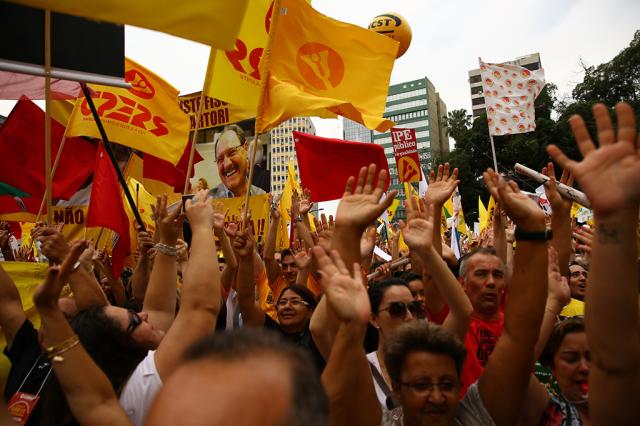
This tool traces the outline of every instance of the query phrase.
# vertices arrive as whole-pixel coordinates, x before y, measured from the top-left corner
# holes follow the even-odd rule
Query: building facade
[[[309,117],[294,117],[282,123],[270,131],[270,157],[269,161],[271,174],[271,191],[274,193],[280,193],[284,188],[287,178],[287,174],[289,159],[293,157],[293,165],[298,175],[298,167],[292,131],[297,131],[309,134],[315,135],[316,131],[315,127]]]
[[[384,116],[395,122],[397,128],[410,128],[415,129],[420,163],[423,171],[427,174],[433,163],[449,152],[448,134],[443,119],[447,113],[446,106],[433,85],[427,77],[401,83],[390,86],[388,94]],[[388,163],[391,179],[390,190],[397,189],[399,193],[399,199],[404,199],[404,186],[399,180],[390,132],[381,133],[373,130],[372,135],[373,142],[383,146]],[[399,207],[396,214],[395,219],[404,219],[404,209]]]
[[[342,117],[343,125],[343,139],[347,141],[361,142],[372,143],[372,132],[365,126],[357,122],[351,120],[345,117]]]
[[[482,82],[480,68],[479,68],[468,71],[472,108],[472,114],[474,119],[486,112],[485,109],[486,108],[485,103],[482,86]],[[516,58],[515,60],[503,62],[505,64],[518,65],[523,67],[532,71],[539,69],[542,67],[539,53],[536,53]]]

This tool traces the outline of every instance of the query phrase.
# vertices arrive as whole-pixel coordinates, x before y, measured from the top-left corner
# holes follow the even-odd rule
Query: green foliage
[[[640,124],[640,30],[635,33],[631,43],[609,62],[593,67],[585,67],[584,80],[574,88],[571,99],[560,102],[557,98],[557,85],[548,83],[535,101],[536,127],[535,132],[515,135],[495,136],[494,140],[500,172],[516,180],[522,190],[533,192],[537,184],[512,172],[515,163],[520,163],[538,171],[548,164],[549,158],[545,150],[550,143],[557,145],[571,158],[579,160],[580,156],[567,120],[574,114],[582,115],[593,135],[595,127],[591,112],[592,105],[600,101],[611,107],[621,101],[629,102],[636,111]],[[459,168],[460,190],[466,222],[470,224],[477,221],[478,213],[477,199],[479,195],[486,206],[489,196],[481,177],[484,170],[493,165],[486,115],[480,116],[472,122],[465,109],[450,111],[445,121],[450,135],[456,140],[456,147],[444,160]]]

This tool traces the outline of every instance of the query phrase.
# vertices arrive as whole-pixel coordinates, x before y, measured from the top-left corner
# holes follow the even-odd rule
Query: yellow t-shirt
[[[573,298],[571,298],[569,303],[564,307],[559,316],[566,317],[584,316],[584,308],[585,304],[581,301]]]

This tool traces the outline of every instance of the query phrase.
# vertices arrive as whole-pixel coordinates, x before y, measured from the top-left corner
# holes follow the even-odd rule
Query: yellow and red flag
[[[189,139],[189,118],[179,109],[178,98],[178,90],[158,76],[130,59],[125,59],[125,80],[133,86],[128,89],[93,85],[92,89],[96,92],[92,96],[103,125],[110,140],[152,155],[175,164],[180,160]],[[101,137],[86,100],[83,98],[78,100],[67,126],[67,136],[80,136]]]
[[[306,1],[292,0],[281,0],[279,10],[274,11],[269,44],[263,59],[262,74],[263,91],[256,121],[256,131],[261,133],[271,129],[284,120],[297,116],[338,114],[363,124],[369,128],[385,132],[394,124],[383,117],[391,72],[398,48],[398,42],[366,29],[332,19],[317,12]]]
[[[172,0],[81,0],[12,0],[13,2],[37,8],[48,9],[58,12],[119,24],[125,24],[154,30],[224,49],[231,49],[239,31],[249,0],[192,0],[178,3]]]

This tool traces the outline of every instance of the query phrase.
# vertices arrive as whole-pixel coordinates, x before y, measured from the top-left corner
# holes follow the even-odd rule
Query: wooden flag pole
[[[250,147],[249,154],[250,159],[249,166],[249,174],[247,186],[247,191],[245,195],[244,207],[242,215],[242,229],[244,229],[247,224],[247,219],[249,208],[250,191],[251,189],[254,172],[254,168],[255,160],[258,144],[258,140],[259,134],[256,133],[254,139],[253,143]]]
[[[499,174],[497,160],[494,142],[493,137],[490,132],[490,140],[492,152],[494,167],[494,171]]]
[[[66,134],[66,129],[57,152],[55,160],[51,169],[51,181],[52,181],[58,166],[61,156],[62,151],[66,142],[67,137]],[[45,194],[42,199],[40,207],[37,215],[36,222],[40,221],[41,216],[48,198],[49,191],[47,187]]]
[[[51,73],[51,10],[45,9],[45,39],[44,44],[45,59],[45,125],[45,171],[46,187],[45,192],[47,208],[47,223],[51,224],[53,219],[52,204],[53,204],[52,197],[51,159],[51,133],[50,112],[51,90],[50,71]]]
[[[144,224],[122,173],[116,159],[102,123],[86,83],[81,83],[82,89],[101,136],[105,149],[109,157],[117,175],[120,184],[125,194],[126,198],[139,226],[144,230],[145,228]]]

